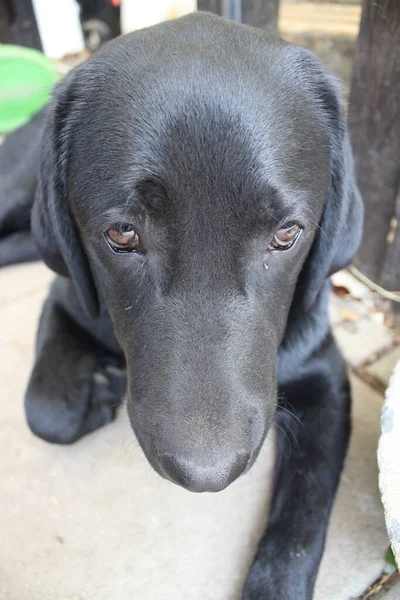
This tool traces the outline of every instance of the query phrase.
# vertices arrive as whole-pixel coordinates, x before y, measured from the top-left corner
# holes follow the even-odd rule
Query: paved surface
[[[267,443],[258,462],[250,472],[221,494],[191,494],[161,479],[149,467],[130,429],[123,408],[117,421],[69,448],[49,445],[31,435],[24,421],[22,399],[33,357],[34,336],[40,308],[52,275],[42,264],[32,264],[0,270],[0,396],[2,400],[2,418],[0,424],[0,600],[239,600],[244,578],[266,519],[273,461],[273,441]],[[347,600],[358,597],[379,575],[384,565],[384,554],[388,544],[377,483],[376,451],[382,397],[358,378],[353,377],[354,403],[352,441],[330,525],[326,550],[314,600]],[[333,298],[331,310],[336,332],[350,325],[345,350],[350,360],[359,365],[359,334],[365,344],[369,322],[373,328],[372,335],[376,341],[376,321],[365,313],[365,302]],[[393,360],[393,351],[389,350],[375,365],[377,376],[386,380]],[[392,336],[383,325],[379,325],[382,348],[387,348]],[[345,274],[344,283],[359,285]],[[354,303],[361,313],[354,318]]]

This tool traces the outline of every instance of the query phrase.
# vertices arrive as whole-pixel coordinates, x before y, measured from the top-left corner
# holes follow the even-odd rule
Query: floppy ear
[[[330,159],[328,188],[323,212],[313,244],[300,276],[300,281],[304,304],[307,311],[312,306],[326,278],[349,264],[358,248],[361,240],[363,221],[363,206],[361,197],[356,183],[353,158],[347,125],[339,97],[338,87],[334,79],[318,67],[318,80],[311,84],[316,94],[317,100],[325,115],[330,137]],[[314,62],[314,77],[316,71]]]
[[[64,78],[56,88],[52,102],[48,108],[47,120],[42,140],[38,189],[32,211],[31,224],[33,234],[40,254],[45,263],[58,274],[71,278],[79,299],[89,316],[95,318],[98,314],[98,297],[89,265],[80,242],[76,227],[70,213],[68,199],[68,167],[70,148],[71,132],[76,120],[79,100],[76,92],[77,84],[74,70]]]

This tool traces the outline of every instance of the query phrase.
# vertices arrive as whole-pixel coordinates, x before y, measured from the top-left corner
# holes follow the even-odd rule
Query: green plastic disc
[[[59,74],[53,62],[46,57],[39,51],[19,46],[0,44],[0,133],[7,134],[25,123],[37,112],[46,105],[49,100],[52,87],[59,78]]]

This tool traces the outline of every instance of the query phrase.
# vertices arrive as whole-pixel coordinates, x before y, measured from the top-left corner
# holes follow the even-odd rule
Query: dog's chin
[[[225,455],[217,449],[208,448],[206,452],[198,453],[198,449],[187,447],[184,453],[177,454],[162,452],[156,447],[154,440],[145,436],[130,413],[131,426],[147,460],[156,473],[165,479],[191,492],[198,493],[208,492],[213,493],[219,492],[225,489],[250,470],[257,458],[269,429],[266,426],[263,437],[251,452],[234,451]],[[193,457],[191,461],[188,457]]]
[[[188,472],[184,476],[178,477],[175,470],[174,476],[171,476],[168,470],[164,469],[162,458],[156,466],[153,462],[150,463],[156,472],[162,477],[168,481],[192,493],[215,493],[223,491],[227,488],[243,475],[249,471],[256,459],[256,454],[246,465],[244,470],[238,469],[233,476],[226,476],[224,471],[222,473],[217,469],[207,469],[206,475],[200,476]]]

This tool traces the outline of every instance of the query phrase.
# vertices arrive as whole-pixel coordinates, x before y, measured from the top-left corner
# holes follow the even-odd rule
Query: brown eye
[[[289,223],[280,229],[276,232],[272,241],[269,246],[269,250],[285,250],[291,248],[297,240],[302,230],[301,226],[295,223]]]
[[[130,223],[125,223],[121,222],[114,225],[106,231],[104,235],[106,240],[112,249],[116,252],[131,252],[140,250],[139,237]]]

